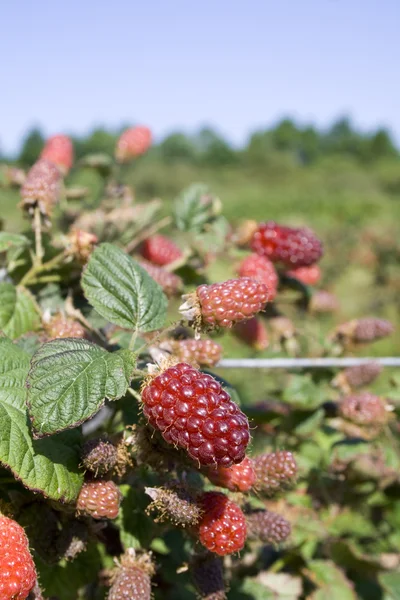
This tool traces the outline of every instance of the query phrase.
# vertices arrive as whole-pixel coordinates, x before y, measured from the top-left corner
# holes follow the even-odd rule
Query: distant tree
[[[299,151],[300,159],[303,164],[307,164],[311,163],[316,160],[318,156],[321,152],[321,138],[319,133],[314,127],[310,126],[300,131],[299,138]]]
[[[90,133],[88,137],[74,140],[75,144],[76,156],[78,159],[87,154],[104,153],[110,155],[114,153],[116,142],[120,134],[108,131],[103,128],[97,128]]]
[[[274,148],[281,151],[296,151],[299,147],[300,131],[292,120],[286,118],[277,124],[276,127],[271,130],[271,140]]]
[[[203,164],[211,166],[224,166],[233,164],[237,162],[240,156],[223,137],[215,132],[212,128],[206,127],[201,130],[194,138],[195,144],[200,154],[200,159]]]
[[[381,128],[376,131],[373,135],[370,140],[370,157],[372,160],[377,159],[395,156],[399,154],[393,142],[389,133],[386,129]]]
[[[20,153],[18,157],[18,161],[22,164],[28,166],[32,165],[38,158],[43,147],[45,142],[45,139],[42,134],[39,128],[33,128],[28,134],[22,143],[22,147]]]
[[[335,121],[324,137],[323,142],[324,152],[336,154],[345,154],[354,156],[358,158],[364,157],[367,150],[368,142],[368,138],[359,133],[353,126],[349,117],[342,117],[336,121]]]
[[[160,157],[166,162],[173,162],[177,161],[188,162],[195,162],[196,158],[196,149],[194,143],[183,133],[176,132],[171,134],[165,138],[159,147]]]
[[[272,149],[271,135],[269,131],[259,131],[252,133],[244,151],[245,162],[250,166],[259,167],[265,165],[269,153],[271,153]]]

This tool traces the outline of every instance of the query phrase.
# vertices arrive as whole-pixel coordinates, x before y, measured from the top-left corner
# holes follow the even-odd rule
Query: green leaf
[[[378,576],[379,581],[385,591],[390,594],[390,597],[394,600],[400,600],[400,574],[399,571],[383,573]]]
[[[135,355],[126,349],[111,353],[85,339],[57,339],[44,344],[33,356],[27,382],[28,392],[28,407],[34,431],[35,437],[43,437],[79,425],[95,414],[103,404],[106,398],[116,400],[125,394],[135,367]]]
[[[10,339],[15,339],[30,331],[36,331],[40,325],[40,321],[38,308],[32,296],[28,290],[22,287],[16,287],[10,283],[0,283],[0,328]]]
[[[247,594],[252,598],[262,600],[296,600],[302,595],[302,583],[300,578],[286,573],[274,573],[262,572],[255,578],[247,578],[240,590],[242,593]]]
[[[148,516],[145,511],[149,503],[149,498],[144,492],[143,487],[127,485],[123,485],[119,487],[124,497],[120,507],[119,514],[115,522],[119,529],[122,542],[125,548],[130,547],[137,549],[148,547],[154,537],[155,526],[153,519]]]
[[[174,214],[175,223],[179,230],[196,233],[203,231],[205,225],[220,213],[220,200],[212,195],[207,185],[200,183],[195,183],[184,189],[182,193],[175,199]]]
[[[312,600],[325,600],[327,597],[330,600],[356,600],[356,595],[351,584],[342,571],[331,561],[317,560],[313,560],[308,563],[307,573],[310,578],[320,589],[312,595]]]
[[[27,488],[41,492],[51,499],[72,502],[77,498],[84,477],[79,471],[81,435],[78,431],[65,433],[46,440],[33,441],[31,435],[26,410],[26,391],[25,382],[29,369],[29,355],[5,337],[0,340],[0,463],[11,470],[16,478],[20,480]]]
[[[78,559],[71,562],[63,560],[58,564],[47,565],[39,559],[36,559],[39,574],[40,584],[47,596],[56,597],[60,600],[76,600],[81,598],[80,589],[97,582],[99,572],[103,566],[99,550],[92,542],[86,551],[80,554]]]
[[[24,235],[12,233],[4,232],[0,232],[0,252],[4,252],[16,247],[22,247],[29,246],[30,242]]]
[[[283,401],[301,410],[313,410],[321,405],[326,399],[326,398],[323,388],[316,385],[312,380],[310,375],[292,375],[283,393]]]
[[[111,322],[124,328],[146,332],[161,328],[164,324],[166,315],[167,300],[161,288],[146,272],[141,266],[119,248],[110,244],[106,243],[99,246],[92,255],[82,277],[82,286],[86,296],[89,301],[99,314]]]

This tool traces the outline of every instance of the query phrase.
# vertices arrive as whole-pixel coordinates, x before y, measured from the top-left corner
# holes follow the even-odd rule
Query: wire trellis
[[[263,358],[223,359],[218,363],[217,367],[226,369],[235,368],[260,369],[270,369],[285,368],[289,369],[306,368],[347,367],[362,365],[374,362],[386,367],[400,367],[400,357],[366,357],[360,358],[347,357],[343,358]]]

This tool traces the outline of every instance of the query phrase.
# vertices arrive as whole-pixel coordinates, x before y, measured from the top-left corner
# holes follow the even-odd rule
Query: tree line
[[[369,133],[360,132],[347,116],[337,120],[326,130],[319,129],[314,126],[300,126],[293,119],[285,118],[269,128],[253,132],[242,147],[235,147],[214,129],[207,127],[192,135],[178,131],[172,133],[154,145],[144,160],[157,160],[168,164],[177,162],[209,167],[244,165],[260,167],[266,164],[277,154],[286,154],[302,165],[312,164],[321,157],[340,154],[364,163],[369,163],[376,160],[397,156],[399,152],[388,130],[381,128]],[[74,143],[76,159],[88,154],[97,153],[113,154],[116,142],[124,126],[115,131],[100,126],[84,136],[71,136]],[[33,128],[27,135],[15,160],[22,166],[29,166],[37,159],[44,144],[45,137],[39,128]]]

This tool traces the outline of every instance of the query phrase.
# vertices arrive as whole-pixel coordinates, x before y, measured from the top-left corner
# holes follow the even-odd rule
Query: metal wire
[[[347,367],[360,365],[374,362],[387,367],[400,367],[400,357],[375,357],[359,358],[348,357],[344,358],[288,358],[232,359],[223,359],[218,363],[217,368],[234,368],[265,369],[288,368],[292,369],[301,368]]]

